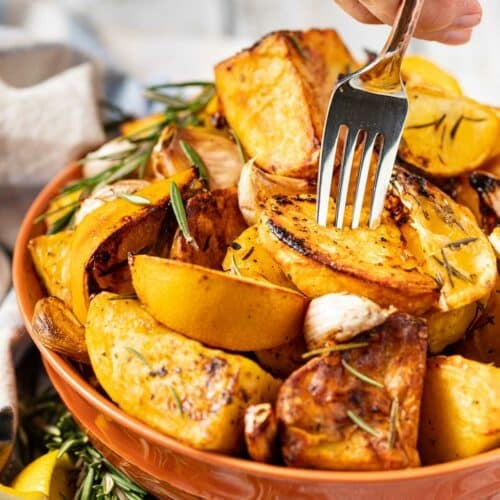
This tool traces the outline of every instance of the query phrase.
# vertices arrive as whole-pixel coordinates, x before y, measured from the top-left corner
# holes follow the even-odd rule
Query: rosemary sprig
[[[365,382],[378,388],[383,388],[384,386],[383,384],[375,380],[360,372],[348,363],[343,359],[342,358],[341,362],[344,368],[357,378]]]
[[[356,343],[350,343],[340,344],[328,347],[320,348],[306,352],[300,356],[304,359],[312,358],[313,357],[324,354],[328,354],[332,352],[337,352],[360,348],[368,346],[370,344],[367,342],[360,342]]]
[[[452,128],[450,132],[450,136],[452,140],[454,139],[462,122],[462,121],[481,122],[485,121],[487,119],[485,118],[475,118],[467,117],[463,115],[461,115],[457,120]]]
[[[453,276],[462,280],[469,283],[473,283],[473,280],[468,276],[467,276],[457,269],[457,268],[450,264],[448,260],[446,258],[446,263],[445,261],[440,259],[436,256],[432,254],[432,258],[439,264],[444,267],[447,272],[449,271]]]
[[[399,402],[397,398],[394,398],[391,405],[390,416],[390,426],[388,444],[389,442],[389,448],[392,449],[394,448],[397,436],[397,424],[399,408]]]
[[[445,254],[444,249],[443,247],[440,251],[444,266],[448,276],[448,278],[450,282],[451,287],[454,288],[453,276],[451,267],[449,262]]]
[[[239,138],[233,129],[230,129],[229,132],[230,134],[237,146],[242,160],[244,164],[248,161],[248,159],[241,142]]]
[[[240,277],[242,276],[241,271],[240,271],[236,261],[235,259],[234,252],[231,256],[231,267],[230,269],[233,274]]]
[[[175,217],[177,221],[179,227],[187,243],[197,250],[199,249],[198,245],[190,233],[186,214],[183,202],[181,193],[176,183],[173,180],[170,185],[170,191],[171,203]]]
[[[462,246],[467,245],[478,240],[478,238],[476,237],[469,237],[459,240],[455,241],[445,245],[445,248],[456,249],[460,248]]]
[[[67,228],[70,224],[74,216],[78,209],[79,205],[77,205],[70,210],[59,218],[48,228],[47,233],[49,235],[55,234]]]
[[[135,205],[144,206],[151,205],[151,201],[148,199],[144,197],[139,195],[122,193],[117,193],[117,197]]]
[[[130,294],[117,295],[110,298],[108,300],[112,301],[121,300],[135,300],[138,298],[136,294],[134,293],[128,293]]]
[[[183,416],[183,409],[181,401],[179,396],[177,392],[173,386],[169,385],[167,387],[174,401],[181,416]]]
[[[363,420],[363,419],[356,414],[350,410],[347,411],[347,416],[359,427],[368,433],[376,437],[377,437],[381,434],[380,433]]]
[[[34,222],[32,223],[36,224],[44,220],[48,217],[69,208],[73,208],[80,205],[80,201],[75,201],[70,203],[69,203],[56,208],[52,210],[46,212],[35,218]]]
[[[209,176],[207,168],[204,163],[202,159],[198,153],[190,144],[183,140],[180,140],[179,143],[184,154],[191,164],[193,166],[197,169],[200,178],[206,182],[208,187],[209,180]]]
[[[143,362],[148,368],[150,372],[154,370],[148,360],[144,357],[144,355],[135,349],[130,347],[126,347],[126,350]]]

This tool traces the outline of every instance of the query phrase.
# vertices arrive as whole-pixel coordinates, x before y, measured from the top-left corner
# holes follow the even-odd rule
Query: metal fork
[[[402,2],[389,37],[380,55],[365,67],[341,80],[334,89],[326,116],[319,163],[316,222],[326,227],[335,157],[341,131],[347,129],[345,139],[336,200],[335,225],[338,229],[343,227],[350,179],[356,145],[360,141],[363,148],[356,185],[352,213],[351,228],[359,227],[372,155],[377,138],[381,135],[380,155],[375,174],[375,179],[370,208],[368,226],[373,229],[378,223],[384,206],[384,202],[408,110],[408,100],[400,73],[401,62],[418,20],[424,0],[407,0]]]

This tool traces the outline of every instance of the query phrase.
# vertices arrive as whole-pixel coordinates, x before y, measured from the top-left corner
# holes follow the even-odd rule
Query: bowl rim
[[[195,460],[234,471],[276,480],[331,483],[385,483],[426,479],[482,467],[496,463],[500,467],[500,448],[471,457],[439,464],[407,469],[383,471],[336,471],[308,469],[264,464],[241,458],[196,449],[182,443],[173,438],[163,434],[137,419],[127,414],[113,402],[102,395],[83,378],[70,363],[61,356],[43,346],[33,337],[31,329],[31,319],[28,314],[32,307],[29,296],[23,288],[23,277],[26,272],[24,264],[28,256],[28,243],[33,231],[34,219],[45,210],[52,196],[64,182],[77,177],[81,166],[76,163],[71,163],[46,184],[37,196],[23,219],[15,245],[13,263],[13,282],[20,311],[25,325],[30,335],[43,357],[66,383],[91,405],[107,417],[155,444]]]

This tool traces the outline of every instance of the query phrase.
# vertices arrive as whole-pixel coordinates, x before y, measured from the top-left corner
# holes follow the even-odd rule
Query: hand
[[[415,34],[417,38],[436,41],[452,45],[457,45],[465,43],[470,39],[473,28],[481,22],[482,10],[478,0],[425,0],[418,25]],[[399,0],[335,0],[346,12],[359,21],[369,24],[376,24],[383,23],[392,25],[400,2]]]

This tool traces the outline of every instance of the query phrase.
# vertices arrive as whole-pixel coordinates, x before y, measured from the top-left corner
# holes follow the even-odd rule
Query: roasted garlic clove
[[[311,301],[307,310],[304,323],[304,336],[308,350],[324,347],[329,342],[344,342],[363,332],[382,324],[390,315],[396,311],[395,307],[382,308],[369,299],[352,294],[342,293],[332,293],[315,298]]]
[[[277,453],[277,443],[278,421],[271,403],[262,403],[249,406],[246,410],[244,418],[244,431],[245,439],[249,455],[254,460],[259,462],[270,463],[275,462]]]

